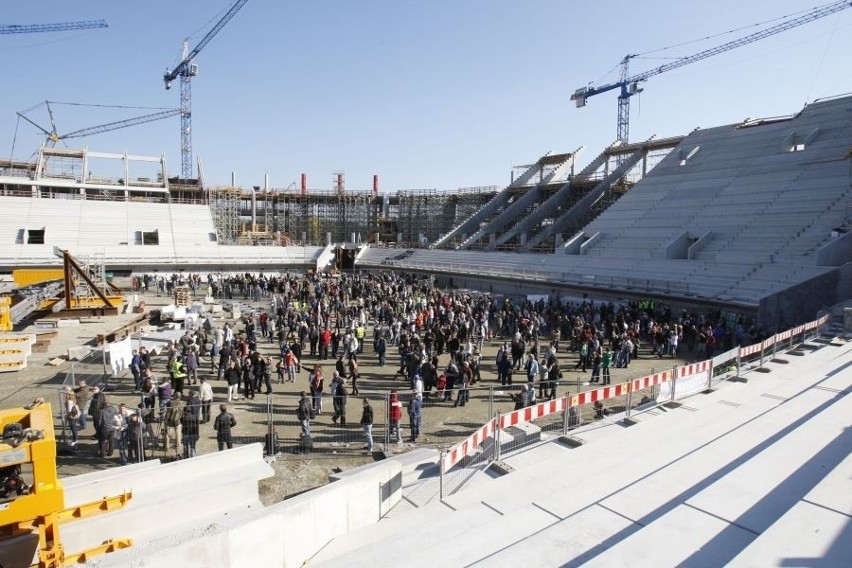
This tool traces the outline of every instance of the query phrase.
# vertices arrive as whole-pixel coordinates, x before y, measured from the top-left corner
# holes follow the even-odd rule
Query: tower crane
[[[44,101],[51,124],[51,130],[46,129],[29,118],[25,113],[42,105],[32,107],[26,111],[16,112],[19,117],[32,125],[45,134],[47,145],[53,147],[58,141],[73,138],[78,138],[111,131],[168,118],[181,114],[179,109],[166,109],[153,113],[85,128],[62,134],[58,134],[50,101]]]
[[[629,120],[630,98],[644,90],[638,85],[654,76],[754,42],[827,16],[852,6],[852,0],[841,0],[815,8],[796,17],[745,36],[689,56],[683,57],[650,70],[633,75],[629,75],[629,61],[638,56],[634,54],[627,54],[620,63],[620,77],[618,81],[600,86],[588,86],[577,89],[571,96],[577,107],[586,106],[587,98],[619,88],[618,105],[617,140],[627,143],[629,134]]]
[[[163,77],[166,90],[170,89],[172,83],[176,78],[180,77],[180,105],[181,127],[181,178],[186,179],[192,178],[192,144],[191,121],[191,78],[198,74],[198,67],[193,61],[200,52],[249,0],[237,0],[215,25],[190,52],[188,48],[188,43],[184,41],[181,62]]]
[[[98,20],[91,20],[61,23],[21,25],[0,25],[0,34],[36,33],[91,29],[104,28],[108,27],[107,22],[103,19]]]

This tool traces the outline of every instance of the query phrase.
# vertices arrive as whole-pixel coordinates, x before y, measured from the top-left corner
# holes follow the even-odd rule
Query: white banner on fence
[[[132,352],[131,339],[129,336],[123,340],[114,342],[108,344],[108,351],[110,360],[110,364],[114,377],[119,375],[122,371],[128,368],[132,357]]]
[[[678,378],[675,381],[668,381],[660,384],[660,389],[656,402],[661,403],[671,400],[672,387],[675,389],[675,400],[704,391],[707,387],[708,382],[707,377],[709,371],[704,371],[687,376]]]

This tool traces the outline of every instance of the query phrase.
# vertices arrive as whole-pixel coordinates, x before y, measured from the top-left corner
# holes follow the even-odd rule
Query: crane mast
[[[193,49],[189,51],[188,42],[184,41],[183,45],[182,60],[172,70],[165,73],[163,78],[166,90],[170,89],[172,83],[177,77],[180,81],[181,150],[181,178],[186,179],[191,179],[193,170],[192,163],[192,126],[191,103],[191,80],[198,72],[198,66],[192,61],[200,52],[219,32],[249,0],[237,0],[214,26],[199,42]]]
[[[629,121],[630,97],[643,91],[639,84],[654,76],[760,40],[773,35],[789,30],[848,8],[852,6],[852,0],[840,0],[811,10],[799,16],[742,37],[660,66],[631,76],[629,72],[629,61],[638,55],[625,55],[620,64],[621,68],[619,81],[597,87],[589,86],[579,88],[571,96],[577,107],[584,107],[589,97],[620,88],[618,102],[617,140],[626,143],[629,138]]]

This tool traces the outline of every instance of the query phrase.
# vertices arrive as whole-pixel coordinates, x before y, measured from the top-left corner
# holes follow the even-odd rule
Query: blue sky
[[[379,174],[382,191],[435,188],[444,190],[483,185],[507,185],[512,167],[532,162],[549,151],[566,152],[585,146],[581,163],[589,161],[615,139],[616,92],[594,96],[586,108],[576,109],[569,96],[581,85],[617,80],[617,64],[626,53],[641,53],[768,20],[826,3],[801,0],[672,2],[662,0],[577,2],[566,0],[315,0],[311,2],[251,0],[196,59],[201,72],[193,81],[193,145],[208,184],[226,185],[233,170],[240,186],[261,185],[266,171],[274,188],[288,187],[305,171],[312,189],[332,189],[334,171],[345,171],[348,190],[369,190],[373,174]],[[46,100],[146,107],[178,107],[179,89],[164,90],[162,73],[178,62],[182,39],[192,34],[191,45],[199,40],[232,1],[148,0],[141,2],[5,0],[0,24],[26,24],[106,18],[108,30],[0,36],[0,55],[4,62],[4,87],[0,93],[0,155],[20,158],[30,158],[42,139],[32,126],[17,125],[16,113]],[[793,114],[815,98],[852,92],[852,8],[834,15],[695,64],[651,78],[632,105],[631,141],[688,133],[691,129],[738,122],[744,118]],[[95,136],[70,144],[103,151],[166,156],[171,176],[180,172],[179,119],[175,118]],[[152,111],[58,106],[55,110],[59,133],[143,114]],[[735,33],[648,56],[682,57],[735,38]],[[636,73],[664,63],[665,59],[635,59],[631,68]],[[48,125],[46,110],[40,108],[27,116]]]

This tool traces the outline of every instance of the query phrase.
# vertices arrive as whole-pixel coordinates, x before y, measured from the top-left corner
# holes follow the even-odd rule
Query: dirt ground
[[[389,347],[387,366],[379,368],[377,357],[372,352],[371,325],[363,353],[359,358],[362,378],[359,382],[360,395],[369,397],[376,413],[374,454],[366,454],[363,449],[364,437],[357,424],[361,408],[358,398],[351,395],[347,408],[349,426],[343,428],[331,422],[331,398],[325,397],[325,412],[312,421],[312,432],[317,448],[310,454],[296,453],[299,429],[294,413],[299,391],[308,389],[307,369],[303,369],[295,383],[276,384],[273,374],[273,408],[275,429],[279,439],[278,453],[272,464],[276,476],[260,483],[261,501],[269,504],[327,483],[330,472],[353,468],[383,457],[385,397],[392,387],[407,393],[409,385],[393,375],[397,366],[396,349]],[[136,314],[83,318],[79,326],[61,329],[47,352],[33,354],[26,370],[0,375],[0,399],[4,408],[22,406],[39,396],[53,405],[57,429],[61,428],[58,409],[59,391],[71,364],[65,359],[53,367],[48,361],[65,356],[68,348],[85,344],[93,345],[97,334],[110,332],[134,318]],[[487,421],[493,412],[509,412],[514,407],[507,391],[497,384],[495,358],[500,343],[493,341],[483,344],[481,388],[473,391],[468,406],[455,408],[449,403],[427,398],[423,411],[423,432],[416,444],[389,445],[393,453],[408,451],[416,447],[448,448]],[[263,442],[268,427],[266,396],[258,395],[255,400],[234,402],[228,406],[238,423],[235,433],[235,443]],[[91,424],[82,432],[76,453],[68,455],[61,451],[56,465],[62,477],[110,467],[118,467],[118,455],[108,458],[98,458]],[[626,369],[612,369],[612,382],[616,383],[681,364],[688,360],[651,358],[646,346],[642,346],[639,358]],[[560,386],[560,393],[591,389],[587,382],[591,373],[573,369],[578,354],[565,351],[564,343],[558,355],[566,384]],[[132,376],[128,375],[111,381],[115,388],[107,395],[111,403],[125,402],[132,409],[139,401],[139,395],[132,393]],[[227,400],[225,383],[211,375],[209,360],[202,360],[202,374],[211,377],[215,398],[213,408],[214,416],[219,403]],[[198,454],[218,451],[211,423],[201,425]],[[150,312],[169,303],[171,299],[145,293],[141,297]],[[328,385],[335,361],[318,361],[316,357],[302,355],[304,365],[323,364]],[[259,343],[262,354],[275,357],[277,345]],[[155,376],[164,372],[164,359],[157,356],[154,360]],[[152,456],[166,460],[175,459],[175,453],[158,450]],[[403,414],[403,438],[408,436],[407,416]],[[266,302],[252,304],[239,300],[258,309],[265,308]],[[592,420],[591,411],[586,411],[583,420]],[[127,289],[128,283],[118,279],[117,284]],[[439,364],[446,365],[448,357],[444,354]],[[615,400],[612,405],[624,405],[624,401]],[[234,320],[216,319],[217,324]]]

